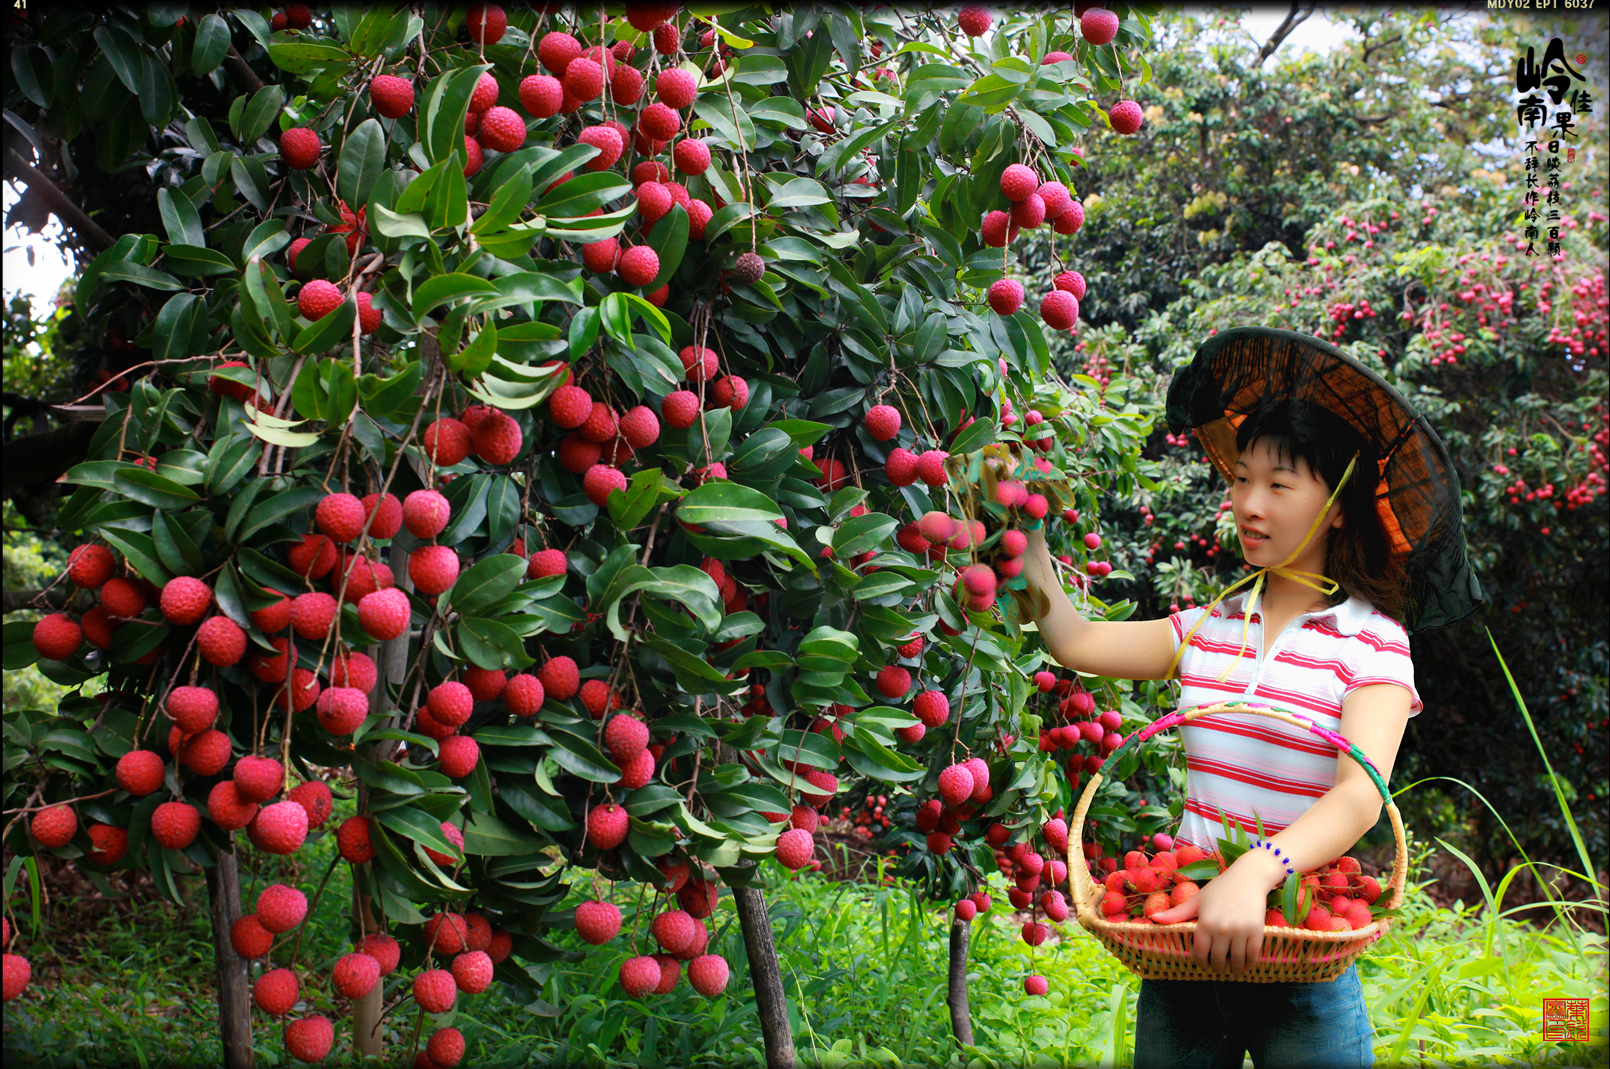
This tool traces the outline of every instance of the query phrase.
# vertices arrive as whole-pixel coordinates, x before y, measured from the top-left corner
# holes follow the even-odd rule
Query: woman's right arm
[[[1124,679],[1161,679],[1169,677],[1175,654],[1173,627],[1169,618],[1147,621],[1090,621],[1081,616],[1066,595],[1050,557],[1043,530],[1028,531],[1028,547],[1024,557],[1023,574],[1029,585],[1043,592],[1051,608],[1036,621],[1040,636],[1053,658],[1068,668],[1096,675]]]

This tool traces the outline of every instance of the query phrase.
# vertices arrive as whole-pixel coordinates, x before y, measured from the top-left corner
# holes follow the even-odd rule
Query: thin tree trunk
[[[383,1053],[382,1015],[384,983],[377,983],[367,994],[353,1001],[352,1012],[354,1050],[360,1060],[381,1057]],[[355,917],[365,933],[378,932],[379,928],[371,909],[369,896],[361,894],[355,885],[353,891],[353,908]]]
[[[218,852],[216,864],[205,869],[214,939],[218,992],[219,1024],[224,1066],[228,1069],[253,1069],[255,1062],[251,1031],[251,1006],[246,961],[235,952],[231,937],[232,926],[242,915],[235,853],[231,850]]]
[[[968,956],[971,927],[969,922],[953,918],[949,943],[949,966],[947,1004],[950,1014],[953,1036],[962,1047],[974,1045],[974,1036],[971,1024],[967,985]]]
[[[767,1069],[796,1069],[796,1055],[769,917],[763,893],[758,887],[733,887],[733,892],[750,967],[766,1050]]]

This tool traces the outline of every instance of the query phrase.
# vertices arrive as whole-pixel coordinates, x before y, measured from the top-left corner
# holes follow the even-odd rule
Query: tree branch
[[[43,592],[36,590],[13,591],[7,590],[0,594],[0,599],[3,599],[3,614],[25,610],[40,610],[42,607],[33,603]],[[59,609],[66,604],[66,592],[64,588],[58,587],[43,591],[45,600],[50,608]]]
[[[1299,5],[1294,2],[1282,23],[1278,26],[1260,49],[1253,66],[1258,67],[1272,55],[1295,28],[1312,15],[1314,10],[1312,6],[1299,14]]]
[[[84,240],[98,250],[108,248],[115,244],[115,239],[96,223],[61,191],[50,178],[26,161],[15,147],[7,145],[5,149],[5,162],[8,179],[20,179],[47,204],[63,225],[73,230]]]
[[[53,481],[84,458],[99,426],[94,422],[76,420],[65,425],[42,433],[19,437],[5,443],[6,459],[0,484],[0,497],[9,498],[26,486]]]
[[[261,80],[232,45],[227,51],[222,64],[223,68],[237,88],[247,92],[255,93],[265,87]]]

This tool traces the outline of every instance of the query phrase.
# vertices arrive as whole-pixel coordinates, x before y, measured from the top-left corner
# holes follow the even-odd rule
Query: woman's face
[[[1332,491],[1302,458],[1281,458],[1265,441],[1257,441],[1237,461],[1230,497],[1244,558],[1257,568],[1282,565],[1302,572],[1323,573],[1328,532],[1342,523],[1340,504],[1332,506],[1324,522],[1304,544],[1304,540]]]

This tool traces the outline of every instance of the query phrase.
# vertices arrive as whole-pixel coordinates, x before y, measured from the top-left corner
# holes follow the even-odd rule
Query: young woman
[[[1295,433],[1292,402],[1274,402],[1241,424],[1230,501],[1246,563],[1270,569],[1254,601],[1249,591],[1160,620],[1114,623],[1085,620],[1063,592],[1041,531],[1031,533],[1023,574],[1051,603],[1038,628],[1050,654],[1070,669],[1124,679],[1168,679],[1179,669],[1182,709],[1234,700],[1293,708],[1357,744],[1385,777],[1390,774],[1407,719],[1420,710],[1406,633],[1383,609],[1401,601],[1384,555],[1369,552],[1380,539],[1363,479],[1341,483],[1359,436],[1321,441]],[[1266,894],[1286,878],[1286,864],[1303,873],[1345,854],[1381,816],[1381,796],[1356,762],[1327,750],[1305,731],[1265,718],[1220,712],[1180,728],[1187,755],[1185,816],[1176,839],[1211,851],[1222,834],[1220,812],[1253,834],[1259,817],[1272,847],[1249,850],[1194,898],[1153,918],[1160,925],[1196,919],[1195,959],[1231,978],[1259,959]],[[1236,984],[1234,994],[1189,981],[1142,981],[1134,1064],[1239,1066],[1248,1050],[1258,1066],[1370,1065],[1372,1035],[1356,968],[1331,984]],[[1328,597],[1310,575],[1334,578],[1338,590]],[[1300,1057],[1307,1048],[1328,1051],[1323,1062]],[[1355,592],[1374,592],[1380,607]],[[1360,455],[1355,471],[1374,460]]]
[[[1041,531],[1031,532],[1023,570],[1041,638],[1056,661],[1082,672],[1126,679],[1181,679],[1181,709],[1237,700],[1294,709],[1356,744],[1389,777],[1407,721],[1421,710],[1404,622],[1413,611],[1405,596],[1425,562],[1404,551],[1406,523],[1390,510],[1389,462],[1368,431],[1279,383],[1280,373],[1240,365],[1277,358],[1283,344],[1311,358],[1324,343],[1284,332],[1248,330],[1206,345],[1191,370],[1231,352],[1242,362],[1227,374],[1262,382],[1255,409],[1219,412],[1209,454],[1230,477],[1230,502],[1243,555],[1262,575],[1227,598],[1159,620],[1126,623],[1086,620],[1067,598]],[[1363,770],[1301,729],[1264,717],[1219,712],[1180,728],[1187,759],[1185,814],[1176,839],[1211,851],[1222,834],[1221,814],[1255,835],[1259,817],[1267,836],[1187,902],[1152,918],[1161,925],[1196,919],[1195,960],[1225,975],[1224,982],[1142,981],[1136,1031],[1135,1066],[1240,1066],[1248,1051],[1256,1066],[1371,1065],[1372,1032],[1356,967],[1330,983],[1237,983],[1233,978],[1259,959],[1267,893],[1294,871],[1312,870],[1343,855],[1375,824],[1382,799]],[[1480,593],[1464,565],[1455,480],[1452,511],[1459,558],[1448,569],[1473,599]],[[1212,407],[1231,393],[1222,376],[1210,377]],[[1371,374],[1366,387],[1395,394]]]

